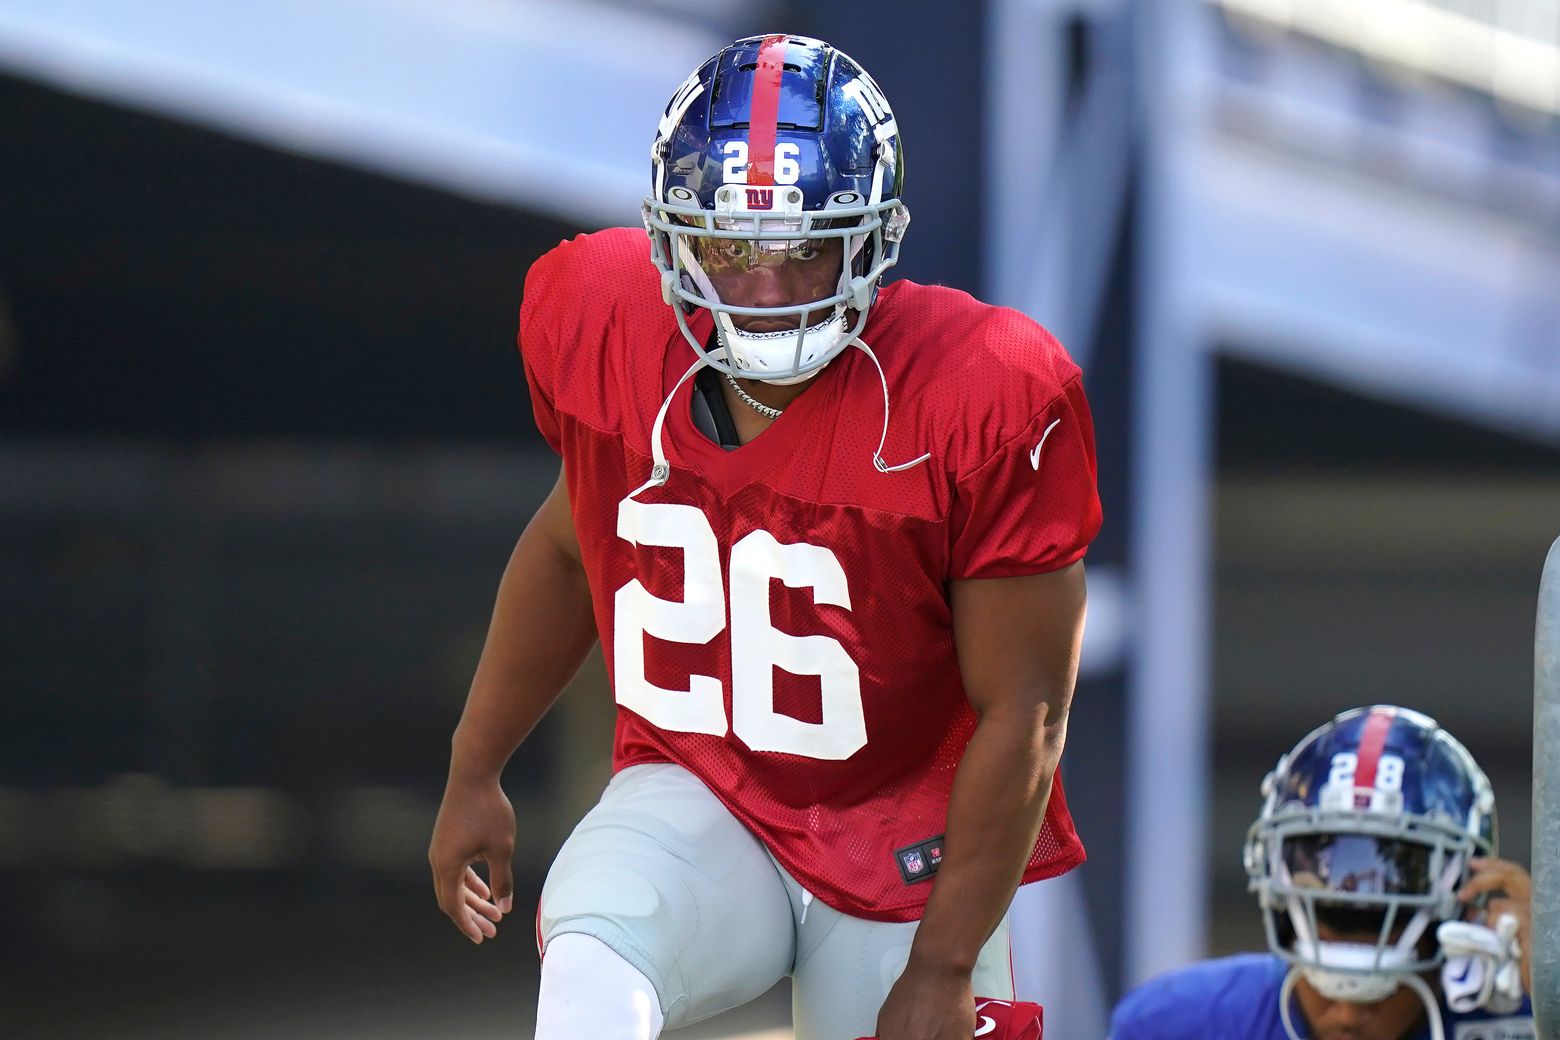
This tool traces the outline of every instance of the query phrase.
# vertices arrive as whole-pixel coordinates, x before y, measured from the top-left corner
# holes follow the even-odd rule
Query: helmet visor
[[[1430,860],[1432,851],[1429,846],[1399,839],[1363,834],[1340,834],[1320,833],[1286,837],[1282,844],[1282,856],[1294,887],[1355,895],[1425,895],[1431,891]]]
[[[759,240],[708,237],[695,239],[694,254],[708,276],[719,277],[744,274],[760,267],[777,268],[789,264],[798,270],[827,275],[826,291],[821,295],[830,295],[836,291],[842,266],[843,239],[827,239]]]

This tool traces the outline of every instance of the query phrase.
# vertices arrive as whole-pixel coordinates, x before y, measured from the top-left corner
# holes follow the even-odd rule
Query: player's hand
[[[876,1034],[877,1040],[969,1040],[975,1029],[974,998],[970,974],[956,970],[919,964],[913,960],[891,989],[879,1013]]]
[[[1527,871],[1520,864],[1497,858],[1475,858],[1470,861],[1472,876],[1458,893],[1459,899],[1466,904],[1482,895],[1489,897],[1484,909],[1484,919],[1492,928],[1502,914],[1510,914],[1518,920],[1516,938],[1521,952],[1520,965],[1523,989],[1527,994],[1532,994],[1531,966],[1532,944],[1531,879]]]
[[[489,781],[475,782],[458,780],[452,776],[447,786],[435,824],[428,855],[438,904],[459,930],[476,944],[497,935],[497,923],[512,907],[513,887],[511,865],[515,839],[515,819],[513,810],[496,777]],[[491,885],[483,880],[471,866],[476,861],[485,861]]]

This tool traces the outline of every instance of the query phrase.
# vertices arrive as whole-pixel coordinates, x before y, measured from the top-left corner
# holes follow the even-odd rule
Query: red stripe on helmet
[[[764,38],[758,52],[749,118],[749,145],[747,183],[755,185],[774,185],[774,159],[780,90],[788,36],[778,35]]]
[[[1366,720],[1360,739],[1354,784],[1355,788],[1375,788],[1378,765],[1394,715],[1385,711],[1372,711]]]

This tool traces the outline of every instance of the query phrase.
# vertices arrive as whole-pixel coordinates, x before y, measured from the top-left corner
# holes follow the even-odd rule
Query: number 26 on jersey
[[[728,727],[721,679],[694,673],[687,690],[670,690],[652,684],[645,676],[645,635],[672,642],[704,645],[727,631],[732,666],[731,731],[753,750],[789,753],[823,760],[844,760],[867,743],[858,667],[838,640],[822,635],[797,636],[773,628],[770,611],[770,581],[777,578],[791,588],[812,588],[814,603],[851,609],[846,574],[832,550],[805,543],[783,545],[768,531],[754,530],[731,546],[729,616],[716,536],[705,514],[694,506],[625,500],[619,504],[617,534],[633,545],[681,549],[685,583],[681,602],[657,598],[635,577],[616,590],[614,602],[614,669],[617,702],[664,730],[726,736]],[[820,676],[822,721],[806,722],[775,711],[773,678],[776,667],[792,674]]]

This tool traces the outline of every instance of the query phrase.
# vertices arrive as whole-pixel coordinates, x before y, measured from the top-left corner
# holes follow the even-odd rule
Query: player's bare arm
[[[1052,573],[1010,578],[955,581],[951,589],[955,639],[966,695],[980,719],[960,765],[948,807],[946,855],[915,938],[906,971],[890,993],[880,1013],[878,1035],[882,1040],[962,1040],[974,1031],[969,978],[979,952],[1000,921],[1013,896],[1039,832],[1063,746],[1083,634],[1086,594],[1082,562]]]
[[[486,641],[452,745],[449,778],[428,852],[438,904],[460,931],[476,943],[495,936],[497,923],[512,901],[511,861],[515,827],[513,811],[500,786],[501,770],[578,669],[596,639],[591,600],[572,519],[564,473],[520,537],[502,576]],[[485,860],[490,883],[484,883],[471,864]]]

